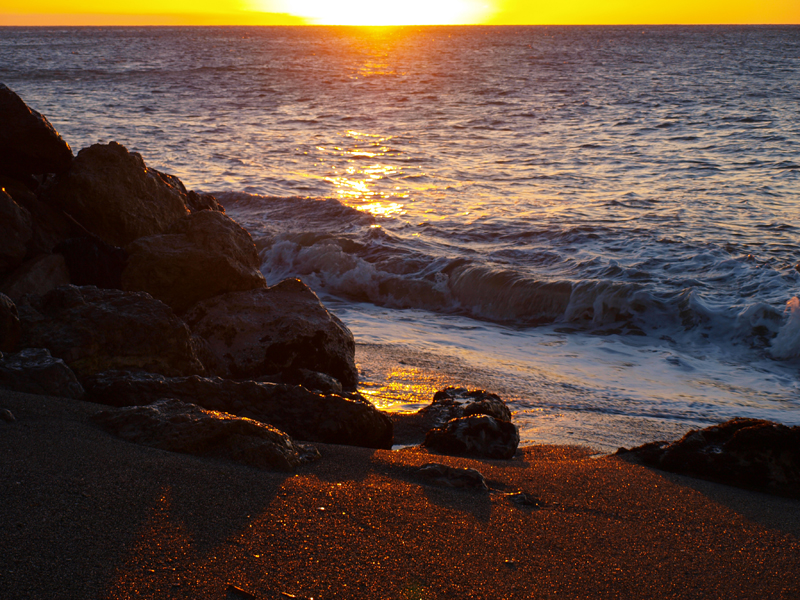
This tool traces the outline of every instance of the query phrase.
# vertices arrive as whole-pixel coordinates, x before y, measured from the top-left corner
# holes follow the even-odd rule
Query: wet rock
[[[184,205],[184,194],[164,181],[157,173],[146,167],[141,155],[129,152],[126,148],[114,141],[106,145],[96,144],[80,151],[74,160],[68,172],[57,177],[44,193],[45,199],[67,212],[89,231],[110,245],[123,247],[141,237],[163,233],[174,223],[189,212]]]
[[[122,289],[148,292],[170,306],[180,314],[198,302],[221,294],[267,287],[259,268],[260,260],[250,234],[223,213],[207,210],[191,214],[174,224],[166,234],[141,238],[127,247],[130,257],[122,277]]]
[[[14,269],[22,263],[27,253],[27,245],[32,237],[31,215],[27,210],[17,204],[4,190],[0,190],[0,274]]]
[[[54,251],[63,256],[69,275],[71,283],[78,286],[94,286],[104,289],[122,289],[122,273],[128,261],[128,254],[124,249],[108,244],[99,238],[91,235],[82,237],[67,239],[55,246]]]
[[[355,389],[358,379],[354,358],[355,346],[352,334],[340,320],[325,309],[314,292],[298,279],[289,279],[269,288],[226,294],[198,303],[184,317],[194,332],[207,340],[212,351],[226,367],[226,374],[236,378],[257,378],[274,374],[296,372],[304,369],[323,373],[338,380],[345,389]]]
[[[19,343],[21,335],[21,326],[17,307],[10,297],[0,293],[0,352],[13,352],[17,347]]]
[[[270,425],[224,413],[205,410],[195,405],[174,399],[163,399],[147,406],[136,406],[101,412],[92,416],[92,421],[114,434],[128,441],[173,452],[224,459],[259,468],[292,471],[301,464],[320,457],[315,447],[294,443],[289,436]]]
[[[689,432],[680,440],[673,442],[658,441],[629,450],[622,448],[616,454],[628,460],[632,460],[667,471],[705,478],[735,486],[800,498],[800,426],[791,427],[763,420],[737,418],[715,426]]]
[[[68,169],[73,159],[72,151],[44,116],[28,107],[22,99],[4,84],[0,84],[0,154],[0,172],[11,177],[24,180],[34,174],[53,173],[62,173]]]
[[[436,485],[445,487],[484,490],[489,489],[484,477],[479,471],[469,468],[457,468],[451,467],[438,463],[428,463],[415,470],[416,475],[427,482]]]
[[[348,398],[333,394],[316,394],[300,386],[198,377],[166,377],[145,373],[116,372],[99,373],[84,382],[90,401],[117,406],[148,404],[166,396],[197,404],[207,409],[222,411],[254,419],[274,426],[295,438],[306,441],[379,448],[392,448],[392,425],[390,419],[367,401],[357,396]]]
[[[205,369],[194,353],[189,329],[168,306],[146,294],[100,289],[93,286],[79,287],[71,285],[58,288],[39,298],[30,298],[30,304],[18,306],[22,328],[22,347],[48,348],[53,355],[65,361],[81,379],[95,373],[112,369],[139,369],[171,376],[204,374]]]
[[[72,370],[60,359],[52,357],[48,350],[39,348],[29,348],[14,354],[5,354],[0,360],[0,388],[27,393],[79,399],[84,395],[84,391]]]
[[[46,254],[27,261],[10,274],[7,280],[3,282],[0,290],[17,303],[27,294],[43,295],[53,289],[70,283],[70,275],[63,257],[58,254]]]
[[[424,446],[437,452],[450,455],[467,455],[485,458],[502,459],[509,459],[513,457],[519,444],[519,434],[516,426],[506,421],[499,421],[488,415],[474,415],[450,420],[442,427],[433,429],[426,435]]]

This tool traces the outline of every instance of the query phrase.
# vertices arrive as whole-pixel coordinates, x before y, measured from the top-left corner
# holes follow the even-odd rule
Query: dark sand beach
[[[120,441],[90,424],[86,417],[103,407],[83,402],[2,391],[0,407],[10,409],[17,421],[0,424],[0,456],[2,543],[0,547],[0,595],[4,598],[301,598],[330,599],[727,598],[800,598],[800,502],[655,471],[609,456],[597,458],[581,448],[538,446],[520,449],[512,461],[473,460],[432,455],[420,450],[387,451],[319,444],[323,458],[293,474],[263,471],[230,463],[165,452]],[[429,462],[480,469],[492,488],[489,492],[449,489],[425,484],[414,476],[413,467]],[[517,506],[508,494],[523,491],[539,506]]]

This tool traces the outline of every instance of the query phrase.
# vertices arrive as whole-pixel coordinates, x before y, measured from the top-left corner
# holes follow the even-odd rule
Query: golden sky
[[[106,25],[115,24],[192,25],[221,24],[270,25],[322,24],[395,24],[590,24],[789,23],[800,24],[800,0],[672,0],[650,4],[644,0],[399,0],[394,3],[378,0],[140,0],[134,2],[110,4],[108,0],[0,0],[0,25]]]

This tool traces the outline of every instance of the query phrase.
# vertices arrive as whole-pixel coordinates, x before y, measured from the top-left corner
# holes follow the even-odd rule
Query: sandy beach
[[[721,598],[800,598],[800,502],[650,470],[609,456],[597,458],[581,448],[541,446],[523,448],[512,461],[473,460],[432,455],[420,450],[389,451],[319,445],[323,458],[293,474],[262,471],[229,463],[166,452],[122,442],[88,423],[88,416],[102,407],[88,403],[2,391],[0,407],[11,410],[17,421],[0,424],[0,475],[3,492],[0,594],[3,598],[297,598],[334,599]],[[429,486],[416,478],[412,468],[430,462],[479,469],[490,483],[489,493]],[[525,492],[539,506],[521,506],[511,501],[511,492]]]

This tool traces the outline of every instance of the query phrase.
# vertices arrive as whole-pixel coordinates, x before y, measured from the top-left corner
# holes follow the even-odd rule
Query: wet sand
[[[10,409],[18,420],[0,424],[0,597],[5,598],[297,598],[334,599],[729,598],[800,598],[800,502],[650,470],[612,457],[592,458],[588,449],[536,445],[521,450],[513,461],[485,461],[437,456],[417,450],[387,451],[320,445],[323,459],[292,474],[267,472],[223,462],[169,453],[122,442],[87,423],[87,416],[103,407],[86,403],[0,391],[0,408]],[[414,477],[413,468],[429,461],[479,469],[490,483],[490,493],[428,486]],[[538,507],[518,507],[507,494],[520,490],[537,499]]]

